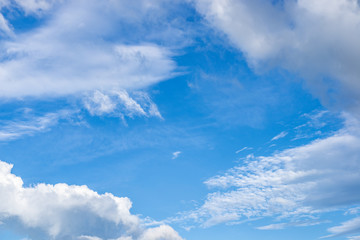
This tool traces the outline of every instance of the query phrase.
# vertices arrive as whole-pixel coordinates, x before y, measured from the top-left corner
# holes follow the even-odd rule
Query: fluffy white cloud
[[[129,39],[131,34],[123,29],[133,21],[145,21],[150,11],[157,11],[158,0],[149,5],[143,1],[135,1],[140,5],[126,4],[131,1],[125,1],[121,4],[116,1],[45,1],[20,1],[16,3],[26,12],[47,11],[56,2],[57,6],[43,19],[44,23],[37,28],[18,33],[13,37],[1,40],[0,82],[1,86],[0,97],[15,98],[27,96],[33,96],[37,97],[48,96],[52,97],[61,95],[76,94],[95,90],[106,91],[121,89],[133,90],[145,87],[171,77],[176,64],[171,60],[172,53],[166,48],[152,43],[146,43]],[[0,19],[0,26],[4,32],[9,32],[10,27],[4,18]],[[133,11],[139,11],[135,19],[125,15]],[[2,7],[15,7],[9,4]],[[123,42],[137,42],[132,44],[127,44]],[[139,32],[140,36],[146,32]]]
[[[179,233],[176,232],[170,227],[166,225],[162,225],[160,226],[155,228],[147,229],[139,239],[140,240],[160,240],[164,239],[169,240],[179,240],[183,239],[177,234]]]
[[[306,84],[314,94],[322,100],[325,105],[333,107],[335,106],[360,115],[360,98],[360,83],[358,79],[360,72],[358,64],[360,60],[360,33],[358,29],[360,22],[360,9],[358,0],[299,0],[295,1],[289,0],[279,1],[245,0],[193,0],[199,12],[203,14],[212,25],[227,35],[234,46],[242,51],[250,64],[257,69],[265,69],[273,67],[280,67],[301,75],[306,80]]]
[[[185,218],[192,219],[206,227],[224,222],[234,222],[245,219],[255,219],[259,217],[280,217],[294,220],[327,211],[360,205],[360,195],[357,190],[360,186],[360,148],[360,124],[358,120],[347,115],[346,126],[335,134],[327,138],[316,140],[306,145],[285,150],[268,157],[256,157],[249,155],[242,166],[235,167],[223,175],[216,176],[204,182],[211,188],[218,188],[219,190],[209,194],[204,204],[196,210],[187,214]],[[282,227],[284,225],[271,225],[270,227]]]
[[[21,178],[11,173],[12,165],[0,161],[0,218],[4,225],[9,224],[9,227],[13,227],[18,226],[28,233],[29,237],[36,239],[41,238],[62,239],[115,239],[121,237],[120,239],[142,240],[181,240],[182,238],[169,226],[163,226],[147,229],[141,225],[141,221],[138,217],[130,213],[130,209],[132,205],[131,201],[125,197],[116,197],[109,193],[99,194],[91,190],[85,186],[80,186],[68,185],[63,183],[54,185],[44,184],[39,184],[29,187],[24,187],[23,182]]]

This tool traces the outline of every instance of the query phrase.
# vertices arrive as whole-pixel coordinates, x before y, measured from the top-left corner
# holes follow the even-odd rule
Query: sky
[[[360,2],[356,0],[201,0],[0,0],[0,239],[13,240],[238,240],[298,240],[309,239],[360,240]]]

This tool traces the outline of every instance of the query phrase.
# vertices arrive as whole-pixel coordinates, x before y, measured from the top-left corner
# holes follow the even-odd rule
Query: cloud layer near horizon
[[[12,165],[5,162],[0,161],[0,218],[1,222],[11,228],[23,231],[32,239],[44,238],[59,239],[99,239],[144,240],[181,240],[182,238],[170,227],[166,225],[162,225],[154,228],[147,228],[143,226],[139,217],[130,213],[130,209],[132,205],[131,201],[125,197],[117,197],[109,193],[99,194],[85,186],[68,185],[63,183],[54,185],[46,184],[39,184],[29,187],[24,187],[23,182],[21,178],[11,173]]]

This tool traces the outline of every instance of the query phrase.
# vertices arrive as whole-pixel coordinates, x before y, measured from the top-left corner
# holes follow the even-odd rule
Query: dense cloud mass
[[[171,77],[176,64],[171,60],[172,52],[165,47],[143,40],[128,41],[124,39],[125,30],[121,30],[127,25],[134,25],[148,21],[146,18],[154,11],[159,12],[156,0],[151,4],[138,0],[138,5],[131,4],[130,1],[122,1],[122,5],[116,1],[23,1],[5,2],[0,7],[10,9],[19,9],[30,15],[43,16],[44,23],[37,28],[21,32],[12,29],[11,23],[1,14],[0,25],[3,33],[8,35],[1,42],[1,54],[0,65],[1,83],[0,97],[15,98],[27,96],[58,96],[100,90],[126,89],[130,90],[143,88]],[[146,31],[138,34],[146,36]]]
[[[11,173],[12,165],[4,162],[0,162],[0,218],[1,222],[9,227],[16,229],[22,229],[33,239],[45,238],[58,239],[114,239],[139,240],[179,240],[183,239],[170,227],[165,225],[147,229],[142,226],[140,218],[130,213],[130,209],[132,204],[128,198],[112,196],[109,192],[101,195],[91,190],[85,186],[78,186],[63,184],[50,185],[48,184],[40,184],[30,187],[24,187],[23,182],[21,178]]]
[[[357,0],[321,0],[317,1],[307,0],[266,1],[256,0],[194,0],[197,8],[214,27],[226,34],[235,47],[242,51],[248,61],[255,69],[282,68],[299,74],[305,79],[307,87],[327,106],[360,114],[359,101],[360,81],[359,83],[360,69],[359,65],[360,59],[360,33],[359,29],[360,19],[360,8]]]

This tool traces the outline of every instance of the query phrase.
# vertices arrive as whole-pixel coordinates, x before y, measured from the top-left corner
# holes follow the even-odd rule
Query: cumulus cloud
[[[322,0],[318,1],[306,0],[290,1],[292,0],[278,1],[244,0],[194,0],[197,10],[216,28],[227,35],[232,44],[243,52],[249,64],[257,70],[267,69],[272,67],[285,69],[300,75],[305,79],[307,87],[329,107],[336,107],[360,115],[359,103],[360,99],[359,95],[360,85],[358,79],[360,69],[357,63],[360,62],[360,33],[358,29],[360,21],[360,9],[358,0]]]
[[[225,222],[235,222],[240,220],[267,217],[273,217],[286,218],[292,220],[311,217],[322,212],[358,206],[360,202],[360,195],[357,190],[360,186],[360,177],[358,173],[360,169],[360,127],[358,119],[347,116],[345,127],[330,137],[316,140],[306,145],[288,149],[270,156],[256,157],[249,155],[242,166],[235,167],[224,174],[209,179],[204,183],[210,188],[215,188],[219,190],[209,194],[204,204],[196,210],[185,214],[187,219],[191,219],[205,227]],[[284,225],[274,225],[275,227]]]
[[[179,233],[176,232],[170,227],[166,225],[162,225],[156,228],[148,229],[147,229],[140,238],[140,240],[160,240],[164,239],[169,240],[179,240],[183,239],[177,234]]]
[[[40,19],[45,23],[36,28],[17,33],[16,37],[1,39],[0,83],[2,87],[0,91],[0,97],[11,98],[16,98],[28,96],[40,97],[45,96],[59,96],[99,90],[106,91],[121,89],[133,90],[143,88],[171,77],[176,65],[171,59],[173,53],[167,48],[148,42],[131,41],[122,35],[129,35],[129,32],[121,32],[124,26],[136,20],[125,14],[132,11],[139,11],[137,22],[145,21],[149,11],[156,11],[157,0],[152,4],[147,4],[143,1],[138,1],[139,6],[136,8],[134,4],[129,4],[125,0],[121,5],[117,1],[44,1],[18,1],[17,6],[27,12],[48,11],[55,2],[57,6],[45,17]],[[0,18],[0,23],[4,32],[10,31],[6,28],[6,20]],[[14,7],[10,3],[7,8]]]
[[[11,173],[12,165],[4,162],[0,161],[0,218],[5,226],[14,228],[16,227],[21,229],[28,234],[30,238],[37,239],[41,238],[62,239],[81,239],[85,240],[114,239],[141,240],[181,240],[182,238],[170,227],[165,225],[147,229],[141,224],[141,219],[137,216],[130,213],[130,209],[132,205],[131,201],[125,197],[117,197],[109,193],[99,194],[91,190],[86,186],[81,186],[69,185],[62,183],[54,185],[44,184],[39,184],[29,187],[24,187],[23,182],[21,178]]]

